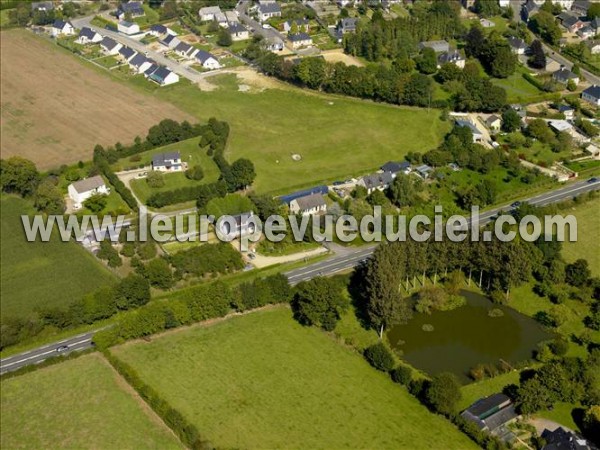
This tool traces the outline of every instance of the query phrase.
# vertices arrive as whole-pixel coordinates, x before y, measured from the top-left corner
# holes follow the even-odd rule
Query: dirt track
[[[16,154],[30,159],[43,169],[91,159],[93,147],[97,144],[112,145],[117,142],[130,143],[137,135],[145,136],[149,127],[165,118],[195,120],[190,116],[169,103],[160,101],[110,79],[109,74],[103,74],[52,44],[26,30],[13,30],[0,33],[1,49],[1,139],[2,159]]]

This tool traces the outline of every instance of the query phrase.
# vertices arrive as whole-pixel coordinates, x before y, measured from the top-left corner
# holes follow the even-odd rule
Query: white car
[[[263,24],[262,27],[264,29],[270,29],[272,28],[270,24]]]

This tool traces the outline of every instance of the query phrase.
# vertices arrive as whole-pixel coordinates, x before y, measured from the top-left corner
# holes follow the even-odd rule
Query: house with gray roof
[[[597,106],[600,106],[600,86],[598,85],[594,85],[584,90],[581,95],[581,98],[586,101]]]
[[[165,86],[179,82],[179,76],[167,68],[163,67],[153,64],[149,69],[144,72],[145,76],[151,80],[155,82],[161,86]]]
[[[437,40],[433,41],[424,41],[419,43],[419,49],[421,50],[425,48],[429,48],[433,49],[436,53],[449,52],[450,50],[450,46],[448,42],[444,40]]]
[[[539,11],[540,7],[534,0],[527,0],[523,5],[521,9],[521,16],[524,21],[528,22],[531,17],[536,13]]]
[[[32,11],[41,11],[46,12],[50,11],[54,9],[54,5],[52,1],[47,1],[45,2],[33,2],[31,3],[31,7]]]
[[[175,53],[185,58],[190,59],[194,58],[198,52],[198,49],[197,49],[189,44],[180,41],[178,45],[174,48]]]
[[[562,84],[566,84],[572,81],[578,86],[580,80],[579,76],[564,67],[553,73],[552,78],[557,82]]]
[[[160,42],[162,44],[171,49],[175,49],[182,41],[179,40],[175,35],[171,34],[167,34]]]
[[[75,29],[71,22],[59,20],[55,20],[52,26],[51,31],[51,35],[55,37],[61,35],[75,35]]]
[[[221,68],[220,64],[217,58],[210,53],[203,50],[198,50],[195,56],[196,60],[201,64],[203,68],[211,70],[215,70]]]
[[[130,14],[132,18],[145,16],[145,11],[144,11],[142,3],[138,1],[130,1],[126,3],[121,3],[119,7],[116,12],[116,15],[119,20],[121,20],[128,14]]]
[[[367,175],[361,178],[357,184],[366,188],[369,195],[376,190],[382,191],[388,188],[392,182],[394,178],[390,172],[385,172],[381,173],[378,173]]]
[[[110,191],[103,178],[99,175],[95,176],[71,183],[68,187],[68,194],[74,204],[75,209],[79,209],[85,201],[94,195],[100,194],[103,195],[108,195]]]
[[[467,120],[459,119],[455,121],[455,125],[459,127],[465,127],[469,129],[472,133],[473,139],[473,143],[479,143],[483,141],[484,137],[483,133],[471,122]]]
[[[233,41],[238,41],[250,39],[250,35],[248,30],[245,26],[240,23],[236,22],[237,23],[230,23],[228,29],[229,34],[230,34]]]
[[[438,56],[438,68],[445,64],[453,64],[460,68],[464,68],[466,63],[466,58],[456,49],[452,49],[452,50],[445,52],[440,53]]]
[[[511,50],[514,54],[521,55],[525,54],[528,48],[528,46],[524,40],[513,36],[507,38],[508,43],[511,49]]]
[[[222,14],[222,12],[219,6],[208,6],[210,7],[206,7],[200,8],[199,12],[200,20],[203,21],[211,21],[215,20],[215,16],[218,14]]]
[[[144,55],[138,52],[134,57],[129,60],[129,65],[135,72],[139,74],[143,73],[154,64],[154,61],[148,58]]]
[[[311,36],[306,33],[300,32],[302,33],[290,34],[288,35],[288,39],[294,49],[302,47],[306,47],[312,45],[313,42]]]
[[[258,17],[261,22],[265,22],[274,17],[281,17],[282,14],[280,5],[275,1],[268,2],[261,2],[258,6],[257,11]]]
[[[80,31],[78,37],[75,42],[83,45],[100,42],[104,38],[100,34],[91,29],[87,27],[83,27]]]
[[[389,161],[380,167],[383,172],[390,172],[394,177],[397,173],[402,172],[406,174],[410,172],[411,168],[411,164],[407,161],[398,162],[394,161]]]
[[[482,431],[495,432],[500,428],[517,419],[519,416],[515,411],[514,406],[510,398],[503,393],[498,393],[478,400],[460,414],[464,419],[473,423]]]
[[[123,46],[119,51],[119,55],[127,62],[137,54],[137,52],[129,47],[125,46]]]
[[[164,172],[177,172],[183,170],[183,166],[180,155],[180,152],[176,151],[174,152],[170,152],[158,154],[154,155],[152,159],[152,170]]]
[[[100,46],[103,52],[108,55],[117,55],[122,46],[122,45],[111,38],[105,36],[100,43]]]
[[[327,205],[322,194],[313,194],[301,197],[295,199],[290,202],[290,211],[292,214],[311,215],[323,213],[327,211]]]

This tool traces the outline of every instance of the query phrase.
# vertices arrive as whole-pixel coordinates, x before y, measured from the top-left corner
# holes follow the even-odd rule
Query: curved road
[[[16,355],[0,360],[0,374],[15,370],[28,365],[39,363],[53,356],[64,355],[72,351],[84,350],[93,347],[92,338],[99,329],[50,344]],[[325,260],[290,271],[285,274],[292,285],[320,276],[330,275],[353,268],[366,259],[374,252],[376,245],[372,245],[348,250]],[[593,182],[589,180],[575,182],[564,187],[522,200],[533,205],[541,206],[569,199],[587,192],[600,190],[600,179]],[[501,211],[505,212],[515,208],[510,205],[505,205],[481,214],[479,218],[481,224],[484,225],[489,222]],[[59,353],[57,348],[68,347]]]

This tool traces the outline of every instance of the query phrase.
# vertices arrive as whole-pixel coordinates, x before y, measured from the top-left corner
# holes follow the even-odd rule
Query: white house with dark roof
[[[453,64],[458,67],[462,69],[465,67],[466,62],[466,58],[456,49],[451,49],[453,50],[447,52],[443,52],[438,55],[438,68],[445,64]]]
[[[171,49],[173,49],[177,47],[182,41],[179,40],[176,36],[171,34],[167,34],[160,42],[162,44]]]
[[[275,1],[268,2],[261,2],[258,6],[257,11],[258,17],[261,22],[265,22],[274,17],[281,17],[282,14],[280,5]]]
[[[206,7],[200,8],[199,12],[199,16],[201,21],[211,21],[215,20],[215,15],[219,14],[223,14],[219,6],[208,6],[210,7]]]
[[[55,37],[61,35],[75,35],[75,29],[73,25],[69,21],[55,20],[52,26],[51,31],[51,35]]]
[[[310,46],[313,44],[312,38],[306,33],[298,33],[294,34],[289,34],[288,39],[294,49]]]
[[[552,78],[557,82],[563,84],[567,84],[570,80],[576,85],[578,85],[580,80],[578,75],[577,75],[564,67],[553,73]]]
[[[320,194],[313,194],[301,197],[292,200],[289,206],[291,214],[311,215],[323,213],[327,211],[327,205],[322,195]]]
[[[203,68],[211,70],[215,70],[221,68],[221,66],[217,58],[210,53],[203,50],[199,50],[195,55],[196,60],[201,64]]]
[[[586,101],[597,106],[600,106],[600,86],[596,85],[594,85],[584,90],[581,95],[581,98]]]
[[[152,159],[152,170],[164,172],[178,172],[183,170],[183,165],[181,159],[180,154],[177,150],[176,152],[171,152],[154,155]]]
[[[369,195],[376,190],[382,191],[388,188],[392,182],[394,178],[390,172],[382,172],[384,173],[379,173],[367,175],[361,178],[357,184],[358,185],[366,188]]]
[[[155,82],[161,86],[165,86],[179,82],[179,76],[175,73],[169,70],[168,68],[159,66],[153,63],[150,68],[144,72],[145,76],[151,80]]]
[[[595,55],[600,54],[600,40],[590,40],[586,42],[586,46],[590,49],[591,54]]]
[[[46,1],[44,2],[33,2],[31,3],[31,7],[32,11],[41,11],[46,12],[50,11],[54,9],[54,5],[52,1]]]
[[[132,70],[133,70],[138,74],[144,73],[147,70],[154,64],[154,61],[148,58],[144,55],[138,52],[134,57],[130,59],[128,63]]]
[[[256,224],[253,211],[250,211],[235,215],[229,217],[233,220],[221,220],[221,218],[217,218],[217,223],[215,229],[218,235],[226,237],[230,239],[234,239],[244,235],[251,234],[256,230]]]
[[[87,27],[83,27],[80,31],[78,37],[75,41],[76,43],[84,45],[96,43],[101,42],[103,38],[100,34],[91,29]]]
[[[501,427],[517,419],[519,416],[515,411],[514,406],[510,398],[504,394],[498,393],[487,397],[479,399],[460,414],[462,418],[475,424],[479,430],[484,431],[492,432]]]
[[[133,58],[137,53],[137,52],[129,47],[125,46],[123,46],[119,51],[119,55],[127,62]]]
[[[484,140],[484,136],[482,132],[476,127],[476,125],[469,121],[467,120],[459,119],[455,121],[455,125],[459,127],[464,127],[469,128],[472,133],[473,139],[473,143],[479,143],[483,141]]]
[[[119,7],[116,12],[116,15],[119,20],[122,20],[128,13],[132,18],[145,16],[145,12],[143,8],[142,2],[136,1],[130,1],[126,3],[121,3]]]
[[[502,122],[501,118],[497,115],[490,115],[485,121],[486,126],[491,130],[494,131],[499,131],[501,127],[502,123]]]
[[[310,31],[310,23],[308,19],[295,19],[293,20],[289,20],[283,23],[282,27],[284,32],[289,33],[295,25],[299,31],[308,32]]]
[[[195,57],[198,51],[196,48],[184,42],[180,42],[174,49],[175,53],[179,55],[188,59],[191,59]]]
[[[138,24],[133,22],[121,21],[120,21],[117,26],[118,31],[125,34],[130,35],[140,33],[140,28]]]
[[[528,46],[525,42],[525,41],[519,38],[513,37],[508,37],[507,40],[511,49],[511,50],[514,54],[521,55],[525,54],[528,48]]]
[[[233,41],[237,41],[246,40],[250,38],[250,34],[247,28],[242,25],[243,24],[237,23],[230,23],[228,29],[229,34],[230,34]]]
[[[109,55],[117,55],[122,46],[123,45],[119,43],[109,37],[104,37],[100,43],[101,50],[106,54]]]
[[[107,195],[110,193],[110,189],[106,185],[104,179],[99,175],[72,183],[68,187],[68,194],[74,203],[74,207],[77,209],[81,208],[83,202],[94,195],[99,194]]]

